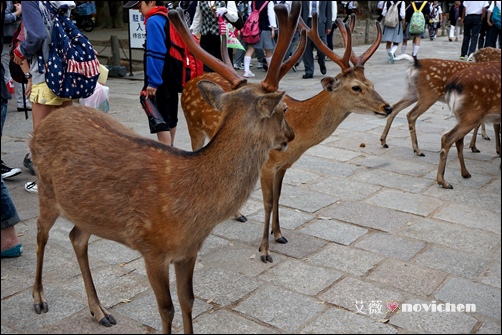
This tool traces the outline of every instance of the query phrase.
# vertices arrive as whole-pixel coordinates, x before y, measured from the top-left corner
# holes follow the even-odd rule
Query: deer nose
[[[392,107],[391,106],[387,104],[387,105],[384,106],[384,109],[387,115],[391,114],[392,110]]]

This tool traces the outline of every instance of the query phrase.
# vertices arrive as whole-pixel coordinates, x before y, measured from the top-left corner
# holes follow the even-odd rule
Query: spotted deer
[[[445,181],[444,176],[448,153],[452,145],[455,143],[461,170],[462,177],[467,178],[471,177],[465,165],[463,153],[464,139],[465,135],[477,126],[482,122],[489,122],[494,123],[497,146],[497,152],[500,156],[500,133],[501,111],[501,66],[500,62],[485,63],[481,66],[467,68],[455,74],[448,79],[445,86],[445,98],[450,108],[456,117],[457,123],[455,127],[441,137],[441,143],[440,158],[436,180],[437,183],[444,188],[451,189],[454,187]]]
[[[384,148],[388,148],[386,140],[389,131],[393,121],[397,114],[406,108],[416,103],[414,107],[407,113],[407,117],[413,151],[419,156],[426,156],[421,151],[418,145],[418,141],[416,131],[416,120],[434,104],[438,101],[445,103],[445,84],[450,77],[459,71],[471,67],[484,66],[484,63],[447,60],[434,58],[422,59],[417,59],[405,54],[396,57],[396,60],[401,59],[409,59],[412,63],[406,72],[407,78],[407,90],[404,96],[392,106],[393,111],[389,116],[380,138],[381,144]],[[486,54],[485,60],[494,61],[500,61],[500,52],[497,58],[494,53]]]
[[[32,291],[36,313],[48,312],[48,304],[42,283],[42,273],[45,249],[50,229],[61,214],[75,225],[69,235],[80,267],[91,313],[101,325],[110,327],[118,322],[100,302],[92,279],[88,256],[88,241],[92,235],[118,242],[140,252],[143,257],[148,278],[156,298],[164,333],[171,333],[174,310],[169,287],[169,263],[174,265],[177,289],[185,333],[193,333],[192,311],[194,299],[193,278],[197,254],[207,236],[217,224],[231,217],[249,197],[256,185],[264,162],[268,159],[269,151],[284,151],[295,136],[284,116],[287,107],[284,100],[284,92],[278,92],[278,73],[287,69],[280,65],[297,25],[299,12],[289,18],[286,6],[282,5],[275,9],[282,29],[270,72],[260,85],[247,83],[245,78],[236,73],[231,64],[217,60],[192,41],[181,11],[169,10],[169,18],[196,56],[231,82],[235,89],[225,91],[216,83],[206,80],[198,80],[198,89],[207,103],[221,113],[220,127],[209,145],[194,152],[181,150],[141,136],[106,114],[88,107],[74,106],[53,112],[38,126],[29,144],[37,174],[40,212],[37,222],[37,262],[34,286]],[[221,44],[226,46],[226,36]],[[76,137],[74,129],[80,130]]]
[[[265,262],[273,262],[269,249],[270,220],[272,215],[272,233],[276,242],[281,243],[288,242],[281,232],[279,218],[279,202],[283,179],[287,170],[297,161],[306,150],[328,138],[351,112],[365,114],[374,114],[386,117],[391,111],[390,105],[375,91],[373,83],[364,76],[364,64],[378,48],[382,35],[381,26],[377,23],[377,37],[373,44],[359,57],[355,56],[352,49],[351,31],[347,29],[341,20],[336,20],[346,44],[346,48],[343,57],[339,56],[322,42],[317,33],[317,14],[315,14],[312,29],[308,28],[301,19],[299,23],[324,54],[341,67],[342,72],[335,77],[326,77],[321,80],[323,90],[314,97],[301,101],[285,95],[284,100],[289,107],[285,117],[295,132],[295,140],[290,143],[288,151],[281,153],[271,151],[268,159],[262,169],[260,180],[265,214],[263,234],[259,249],[261,260]],[[187,83],[181,97],[181,105],[183,109],[192,142],[192,147],[195,151],[204,145],[205,137],[212,138],[217,131],[220,117],[214,109],[203,100],[197,88],[197,81],[208,79],[221,83],[216,74],[208,74]],[[229,90],[231,86],[221,84],[225,90]],[[349,59],[354,65],[350,66]]]

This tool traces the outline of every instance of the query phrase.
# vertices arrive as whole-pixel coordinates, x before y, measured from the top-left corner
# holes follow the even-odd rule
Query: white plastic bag
[[[109,87],[101,85],[99,82],[96,85],[94,92],[90,97],[86,98],[80,98],[78,102],[82,105],[98,109],[106,113],[109,111]]]

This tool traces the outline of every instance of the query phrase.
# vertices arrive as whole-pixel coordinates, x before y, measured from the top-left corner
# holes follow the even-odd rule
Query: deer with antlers
[[[214,109],[221,111],[220,127],[209,145],[194,152],[187,152],[140,136],[111,117],[99,111],[84,106],[73,106],[53,112],[35,130],[30,146],[37,173],[40,213],[37,222],[37,263],[33,293],[35,313],[49,312],[42,282],[42,272],[45,248],[50,230],[58,217],[63,214],[74,224],[70,237],[81,271],[91,313],[100,324],[109,327],[116,324],[116,320],[100,302],[92,279],[88,256],[88,242],[91,235],[116,241],[140,252],[144,259],[147,275],[156,298],[164,333],[171,333],[174,308],[169,288],[169,263],[174,264],[177,289],[185,333],[193,333],[192,311],[194,299],[193,276],[197,254],[205,239],[217,224],[230,217],[248,199],[258,180],[263,165],[272,150],[284,151],[295,136],[284,116],[287,107],[284,100],[284,92],[277,91],[280,72],[287,71],[287,65],[280,65],[298,23],[299,11],[292,11],[290,17],[285,6],[281,5],[275,9],[282,30],[272,62],[269,72],[261,85],[247,84],[246,79],[235,72],[226,55],[225,63],[208,54],[193,41],[183,18],[182,10],[169,10],[169,18],[194,54],[229,81],[235,89],[225,91],[216,83],[206,80],[197,81],[199,92]],[[75,136],[74,129],[79,129],[79,135]],[[221,45],[226,46],[226,36]]]
[[[444,188],[453,189],[452,185],[448,183],[444,180],[445,169],[448,153],[452,145],[455,143],[457,150],[461,171],[462,177],[467,178],[472,177],[466,168],[463,155],[464,136],[482,122],[490,122],[494,123],[495,133],[497,145],[497,152],[500,156],[500,133],[501,111],[501,66],[500,62],[487,63],[482,66],[466,68],[450,77],[445,86],[445,98],[450,108],[458,120],[455,127],[443,135],[441,139],[440,161],[439,162],[436,182]]]
[[[320,80],[323,90],[312,98],[302,101],[297,100],[285,94],[284,100],[288,107],[286,119],[295,132],[295,140],[290,143],[288,151],[281,153],[271,151],[268,159],[262,169],[260,180],[265,213],[263,234],[259,249],[261,260],[265,262],[273,262],[269,249],[270,220],[272,215],[272,233],[276,242],[281,243],[288,242],[281,232],[279,218],[279,202],[283,179],[287,170],[297,161],[306,150],[318,144],[330,136],[350,113],[373,114],[387,116],[391,111],[390,105],[375,91],[373,83],[364,76],[364,64],[378,48],[382,35],[381,26],[377,23],[377,37],[373,44],[359,58],[353,54],[351,34],[355,16],[351,19],[352,29],[347,28],[341,20],[336,20],[346,45],[345,53],[341,58],[323,43],[317,32],[317,13],[313,19],[313,26],[311,30],[300,18],[300,27],[306,30],[308,35],[326,56],[330,58],[341,67],[342,72],[335,77],[327,77]],[[220,117],[214,109],[204,101],[197,88],[197,81],[208,79],[219,83],[226,90],[231,90],[230,86],[223,84],[221,78],[214,74],[206,74],[187,83],[181,97],[181,105],[185,115],[193,149],[197,150],[203,146],[206,137],[211,139],[217,131]],[[353,63],[353,67],[349,65],[349,60]]]
[[[380,138],[381,144],[384,148],[388,148],[386,140],[389,131],[393,121],[397,114],[406,108],[416,103],[414,107],[407,113],[407,117],[413,151],[419,156],[425,156],[421,151],[418,145],[416,130],[416,120],[434,104],[438,101],[445,103],[445,86],[448,79],[457,72],[467,68],[473,67],[484,66],[484,63],[447,60],[432,58],[418,60],[407,54],[396,56],[396,60],[403,59],[407,59],[413,63],[407,71],[407,90],[404,96],[392,106],[393,111],[389,116]],[[483,60],[488,61],[496,61],[500,62],[500,51],[497,58],[496,53],[485,53]]]

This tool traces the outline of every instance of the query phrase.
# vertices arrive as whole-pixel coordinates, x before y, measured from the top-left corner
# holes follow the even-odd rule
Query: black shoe
[[[21,169],[17,168],[11,168],[6,165],[2,159],[1,164],[1,175],[3,179],[7,179],[20,174],[21,173],[22,173]]]
[[[36,175],[34,168],[33,162],[29,153],[24,157],[23,163],[24,167],[26,167],[32,175]]]
[[[305,74],[301,77],[304,79],[309,79],[313,78],[313,74]]]
[[[320,70],[323,75],[325,75],[327,71],[326,66],[324,65],[320,67]]]
[[[297,72],[297,68],[295,64],[292,68],[294,72]]]
[[[266,71],[268,71],[268,65],[264,63],[263,64],[263,69]]]

